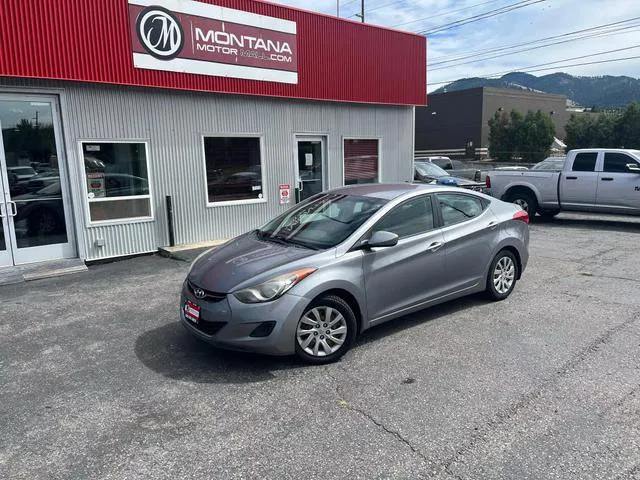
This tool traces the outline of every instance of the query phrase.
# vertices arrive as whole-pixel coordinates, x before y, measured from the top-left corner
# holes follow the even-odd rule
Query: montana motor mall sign
[[[298,83],[297,63],[296,22],[222,7],[204,3],[181,0],[128,0],[134,66],[138,68],[294,84]]]

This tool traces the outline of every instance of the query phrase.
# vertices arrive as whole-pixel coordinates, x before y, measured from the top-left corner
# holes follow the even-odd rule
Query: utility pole
[[[355,14],[355,16],[360,18],[363,24],[365,21],[365,0],[361,0],[361,13],[359,14]]]
[[[336,5],[337,11],[337,17],[340,17],[340,0],[337,0],[336,4],[338,5]]]

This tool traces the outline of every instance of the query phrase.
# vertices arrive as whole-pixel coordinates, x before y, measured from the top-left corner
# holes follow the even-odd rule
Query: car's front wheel
[[[496,300],[504,300],[509,296],[515,287],[518,271],[518,264],[515,256],[510,250],[502,250],[495,257],[490,267],[487,282],[486,292],[491,299]]]
[[[295,349],[297,356],[308,363],[319,364],[329,363],[337,360],[344,355],[354,342],[357,330],[356,318],[354,312],[345,300],[335,295],[325,295],[311,303],[299,320],[296,330]]]

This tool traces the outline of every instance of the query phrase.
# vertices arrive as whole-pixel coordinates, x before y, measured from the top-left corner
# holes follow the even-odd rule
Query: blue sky
[[[428,35],[428,72],[429,92],[441,86],[440,82],[467,77],[490,75],[513,70],[527,70],[527,67],[618,49],[623,50],[593,57],[566,61],[543,67],[550,69],[533,73],[540,76],[560,70],[575,75],[626,75],[636,78],[640,77],[640,58],[626,61],[569,67],[563,65],[636,56],[640,57],[640,4],[640,0],[541,0],[539,3],[456,28]],[[420,32],[486,12],[518,3],[518,0],[365,0],[367,23]],[[618,34],[585,39],[479,61],[477,57],[458,61],[475,62],[462,65],[436,63],[481,50],[522,43],[620,21],[629,20],[635,17],[639,19],[624,25],[636,26]],[[271,0],[280,3],[329,14],[336,15],[336,0]],[[357,20],[353,15],[359,11],[361,0],[341,0],[340,16]]]

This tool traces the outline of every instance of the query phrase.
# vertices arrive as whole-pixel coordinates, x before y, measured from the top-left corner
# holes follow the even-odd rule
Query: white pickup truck
[[[542,216],[554,216],[562,210],[640,215],[640,150],[618,149],[581,149],[569,151],[562,169],[557,171],[534,170],[520,171],[492,171],[486,178],[487,189],[492,196],[518,204],[532,217],[537,213]]]

